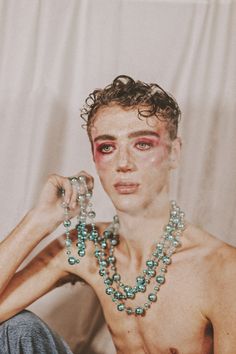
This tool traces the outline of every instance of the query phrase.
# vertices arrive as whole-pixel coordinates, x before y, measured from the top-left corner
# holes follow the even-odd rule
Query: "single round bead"
[[[152,293],[151,292],[148,296],[148,298],[151,302],[155,302],[157,299],[157,298],[156,294]]]
[[[156,271],[152,269],[148,269],[147,271],[147,275],[151,276],[149,277],[154,277],[156,275]]]
[[[114,293],[115,290],[113,289],[115,288],[109,287],[106,289],[106,294],[110,295]]]
[[[185,229],[185,225],[182,223],[180,223],[177,225],[178,229],[183,230]]]
[[[130,286],[127,285],[125,286],[124,287],[125,292],[129,292],[133,290],[132,289]]]
[[[118,223],[119,221],[118,215],[114,215],[113,220],[115,223]]]
[[[92,192],[90,191],[86,193],[86,197],[87,199],[91,199],[92,195]]]
[[[116,260],[114,256],[109,256],[108,259],[109,263],[115,263]]]
[[[77,184],[78,182],[78,178],[76,177],[69,177],[69,179],[72,185],[73,184]]]
[[[114,294],[114,298],[117,299],[121,299],[122,297],[122,293],[118,291],[115,291]]]
[[[154,261],[152,260],[147,260],[146,263],[147,267],[152,268],[154,267]]]
[[[77,200],[80,202],[84,202],[85,200],[85,195],[80,195],[82,194],[78,195]]]
[[[106,249],[107,245],[106,241],[102,241],[101,243],[101,247],[104,249]]]
[[[105,260],[101,260],[99,263],[101,267],[107,267],[108,265],[107,261]]]
[[[137,315],[141,315],[141,316],[145,314],[145,309],[141,307],[137,307],[135,310],[135,314]]]
[[[118,281],[122,278],[121,277],[118,273],[114,273],[116,274],[113,274],[113,279],[114,281]]]
[[[121,303],[117,305],[118,312],[119,311],[124,311],[125,309],[125,305]]]
[[[146,282],[144,277],[142,276],[138,276],[136,279],[137,284],[144,285]]]
[[[151,306],[150,303],[145,303],[144,306],[147,311]]]
[[[164,256],[162,259],[163,263],[167,265],[169,265],[171,263],[171,259],[167,256]]]
[[[180,220],[179,221],[179,217],[178,219],[177,217],[173,219],[173,223],[176,224],[178,224]]]
[[[84,250],[86,248],[85,243],[81,241],[80,241],[76,243],[76,246],[79,248],[77,249]]]
[[[131,299],[134,299],[135,297],[135,293],[132,291],[130,291],[126,293],[127,297]]]
[[[90,211],[88,212],[88,216],[90,219],[94,219],[96,217],[96,213],[94,211]]]
[[[76,264],[76,260],[75,257],[72,256],[68,258],[68,262],[71,266],[72,265]]]
[[[113,283],[112,279],[108,277],[108,278],[105,279],[104,282],[106,285],[112,285]]]
[[[75,179],[79,180],[79,182],[84,183],[86,183],[86,177],[83,175],[79,175],[81,176],[77,176],[79,177]]]
[[[80,250],[79,249],[78,254],[80,257],[84,257],[85,255],[85,250]]]
[[[157,283],[162,284],[165,282],[165,277],[161,275],[158,275],[156,278]]]
[[[65,220],[63,223],[64,227],[70,227],[71,225],[71,221],[69,220]]]
[[[103,234],[105,238],[109,238],[112,234],[110,230],[105,230]]]
[[[181,242],[177,240],[174,240],[173,242],[173,246],[176,247],[177,247],[181,246]]]
[[[157,249],[161,249],[162,251],[163,247],[163,244],[161,243],[157,243],[156,247]]]
[[[112,239],[111,242],[112,245],[115,246],[118,244],[118,240],[116,239]]]
[[[95,249],[94,254],[96,258],[100,257],[101,253],[101,251],[100,250],[96,250]]]
[[[144,285],[140,285],[142,284],[138,285],[138,291],[141,292],[145,292],[146,290],[146,286]]]
[[[70,247],[72,243],[73,242],[69,239],[66,239],[65,243],[66,247]]]
[[[128,307],[126,309],[127,314],[130,315],[133,313],[133,312],[132,308]]]
[[[104,276],[106,273],[105,269],[100,269],[99,271],[99,275],[102,276]]]

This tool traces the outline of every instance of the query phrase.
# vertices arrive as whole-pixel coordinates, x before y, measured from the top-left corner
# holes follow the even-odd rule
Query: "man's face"
[[[93,156],[97,171],[104,189],[112,201],[117,210],[135,213],[155,204],[157,195],[168,192],[169,174],[170,169],[174,167],[173,158],[177,160],[179,151],[178,144],[171,142],[169,135],[164,122],[159,121],[156,117],[139,119],[137,109],[125,110],[118,106],[112,106],[99,109],[96,115],[91,133],[93,148]]]

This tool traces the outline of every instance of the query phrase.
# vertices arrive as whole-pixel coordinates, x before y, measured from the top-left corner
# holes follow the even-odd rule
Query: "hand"
[[[44,222],[48,223],[51,228],[57,227],[64,219],[64,211],[62,207],[62,202],[65,201],[68,205],[70,213],[69,216],[71,218],[77,215],[79,211],[76,188],[73,187],[68,177],[65,177],[54,174],[49,176],[49,177],[43,188],[37,204],[33,210],[40,214],[40,218],[44,224]],[[82,171],[77,174],[73,176],[77,177],[82,175],[86,177],[86,181],[88,188],[90,191],[93,189],[94,181],[93,177],[85,172],[86,171]],[[64,190],[64,196],[62,195]]]

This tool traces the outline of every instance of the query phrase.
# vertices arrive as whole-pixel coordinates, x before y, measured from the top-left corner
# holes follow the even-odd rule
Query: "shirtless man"
[[[70,212],[70,217],[77,215],[79,211],[76,192],[68,178],[52,175],[45,184],[38,202],[6,239],[0,244],[0,267],[1,271],[0,322],[4,322],[21,311],[34,301],[59,285],[69,281],[82,279],[94,289],[100,301],[108,327],[112,336],[118,354],[144,353],[155,354],[175,353],[188,354],[236,354],[236,253],[235,249],[185,221],[181,238],[181,244],[176,248],[176,252],[166,260],[168,271],[161,273],[157,266],[148,282],[141,283],[146,290],[136,293],[135,299],[128,298],[114,302],[106,292],[108,285],[117,291],[118,283],[114,280],[112,284],[104,285],[104,278],[99,273],[99,266],[94,254],[95,246],[93,241],[87,241],[86,254],[78,264],[70,265],[65,254],[64,235],[52,242],[22,270],[16,273],[17,269],[26,257],[41,240],[49,235],[64,219],[61,194],[57,191],[64,189]],[[170,218],[171,204],[169,198],[169,178],[171,170],[178,166],[181,146],[181,141],[177,134],[178,119],[180,113],[177,102],[156,85],[148,85],[123,76],[115,79],[112,84],[102,90],[93,91],[81,116],[87,117],[87,128],[92,147],[93,157],[97,171],[104,189],[114,204],[119,220],[119,242],[114,248],[116,274],[120,275],[122,283],[134,286],[137,276],[142,276],[144,269],[152,270],[152,263],[148,269],[146,263],[150,260]],[[76,176],[85,175],[89,189],[93,188],[93,179],[83,171]],[[97,223],[100,236],[109,224]],[[156,279],[158,274],[163,274],[166,283],[161,285],[163,279]],[[75,242],[72,247],[73,254],[77,254]],[[152,303],[150,309],[142,304]],[[133,312],[128,314],[132,307]]]

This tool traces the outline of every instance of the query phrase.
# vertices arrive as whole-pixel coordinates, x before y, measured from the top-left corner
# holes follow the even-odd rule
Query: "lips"
[[[121,181],[123,182],[118,182],[114,184],[114,186],[117,192],[121,194],[131,194],[136,192],[139,186],[139,184],[137,183],[126,181]]]

